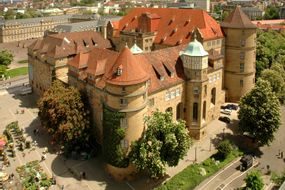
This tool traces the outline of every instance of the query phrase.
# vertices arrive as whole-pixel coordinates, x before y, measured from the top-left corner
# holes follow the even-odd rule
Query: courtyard
[[[6,125],[14,121],[18,121],[21,128],[23,129],[25,138],[33,142],[37,142],[33,149],[26,149],[22,151],[16,150],[16,158],[9,158],[11,165],[3,170],[9,174],[13,173],[16,174],[13,183],[19,183],[19,178],[15,171],[16,167],[21,166],[31,161],[38,160],[43,169],[49,177],[55,177],[57,184],[50,187],[52,189],[60,189],[63,187],[66,189],[107,189],[152,189],[164,181],[157,181],[150,179],[144,175],[140,176],[135,180],[130,182],[115,182],[105,171],[105,167],[104,160],[100,154],[88,160],[84,160],[66,159],[59,151],[56,146],[51,145],[49,137],[45,130],[41,126],[40,120],[37,116],[38,110],[36,104],[37,97],[33,94],[22,96],[17,94],[17,88],[2,94],[0,101],[0,132],[2,133]],[[196,162],[200,162],[206,159],[211,155],[216,152],[215,147],[217,140],[225,137],[230,139],[234,138],[233,133],[237,124],[237,114],[235,112],[231,114],[232,123],[228,125],[220,121],[216,120],[210,123],[205,137],[200,141],[195,141],[193,146],[192,146],[183,160],[181,160],[178,166],[167,169],[168,179],[181,171],[190,164]],[[285,127],[281,127],[276,138],[271,147],[262,147],[258,154],[260,163],[259,167],[264,173],[266,165],[270,164],[272,171],[281,171],[284,167],[284,162],[275,156],[282,147],[283,138],[281,138],[284,134],[284,128]],[[46,147],[48,151],[46,160],[40,161]],[[80,174],[86,172],[86,179],[80,180]],[[35,129],[39,130],[38,134],[33,133]],[[285,110],[282,106],[282,115],[284,115]],[[284,126],[284,117],[282,121]]]

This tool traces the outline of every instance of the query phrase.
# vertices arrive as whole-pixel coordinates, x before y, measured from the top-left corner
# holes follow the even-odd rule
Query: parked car
[[[219,120],[226,123],[230,123],[231,121],[232,120],[228,117],[224,116],[225,117],[222,116],[218,118],[220,119]]]
[[[234,110],[238,110],[238,106],[234,104],[227,104],[225,107],[225,109]]]
[[[228,115],[231,115],[232,110],[226,109],[221,109],[221,113]]]
[[[240,163],[241,161],[240,170],[243,171],[244,171],[251,167],[253,164],[253,157],[250,155],[245,155],[241,158]]]

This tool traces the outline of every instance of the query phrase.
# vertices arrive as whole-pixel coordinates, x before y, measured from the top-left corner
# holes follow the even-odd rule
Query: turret
[[[244,13],[238,5],[233,12],[227,17],[221,25],[224,32],[226,36],[225,45],[225,57],[224,80],[224,86],[226,90],[226,101],[237,102],[242,96],[248,92],[254,87],[255,81],[255,74],[256,52],[256,27]]]
[[[116,112],[120,114],[120,127],[124,129],[124,138],[121,140],[120,145],[122,149],[125,153],[129,151],[129,148],[132,142],[140,138],[144,130],[144,124],[143,119],[147,112],[148,82],[149,78],[150,78],[149,74],[145,72],[141,64],[142,64],[132,53],[128,47],[125,47],[120,53],[116,61],[110,70],[106,77],[107,77],[105,89],[106,96],[105,97],[105,107],[110,111]],[[134,170],[130,165],[126,168],[118,168],[108,165],[108,170],[116,179],[121,180],[121,178],[127,178]]]
[[[207,88],[208,79],[207,75],[208,63],[208,53],[204,49],[202,44],[197,40],[195,36],[192,42],[191,41],[185,50],[180,52],[180,56],[183,62],[184,73],[187,79],[186,84],[186,96],[185,94],[186,100],[185,104],[186,110],[186,124],[189,130],[191,136],[199,140],[204,133],[202,128],[206,121],[206,114],[207,108],[205,92],[204,88]]]

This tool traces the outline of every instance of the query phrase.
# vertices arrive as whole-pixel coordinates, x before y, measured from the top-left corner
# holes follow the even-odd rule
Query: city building
[[[261,10],[257,7],[242,7],[242,11],[252,20],[262,19],[263,15],[263,11]]]
[[[96,14],[94,15],[73,15],[70,19],[71,23],[63,24],[58,25],[53,28],[46,31],[47,35],[51,34],[55,34],[65,32],[69,32],[88,31],[95,31],[99,33],[106,39],[107,37],[107,25],[109,21],[116,21],[122,18],[118,16],[101,16]]]
[[[1,20],[0,18],[0,43],[2,43],[18,41],[43,37],[45,31],[54,27],[60,24],[69,23],[69,18],[72,16],[68,15],[62,15],[58,16],[45,17],[33,18],[24,19],[8,20]]]
[[[30,83],[34,91],[38,94],[42,94],[51,84],[54,79],[58,79],[62,81],[67,83],[68,79],[67,72],[68,72],[67,65],[68,60],[72,59],[76,55],[82,52],[86,52],[95,47],[102,48],[111,48],[110,42],[104,39],[100,34],[93,31],[83,31],[81,32],[63,33],[46,36],[44,39],[38,39],[28,47],[29,76]]]
[[[120,113],[120,118],[113,126],[123,128],[125,132],[124,136],[116,146],[126,153],[130,150],[131,143],[140,138],[145,128],[143,118],[147,115],[151,115],[153,111],[172,112],[174,120],[183,119],[191,137],[202,140],[204,135],[208,133],[207,124],[220,116],[220,105],[227,101],[237,102],[243,95],[251,90],[254,86],[255,66],[256,28],[242,11],[240,7],[236,8],[225,21],[220,25],[203,10],[189,9],[165,9],[137,8],[131,11],[119,21],[109,22],[107,29],[108,36],[117,51],[97,47],[84,51],[79,51],[67,61],[68,69],[68,84],[74,86],[87,95],[91,110],[91,117],[94,124],[98,140],[101,144],[108,135],[103,121],[107,119],[105,113],[113,114]],[[39,62],[31,54],[37,54],[49,48],[44,48],[47,42],[43,42],[41,47],[35,48],[36,43],[29,48],[29,64],[30,70],[34,75],[30,78],[34,91],[39,92],[39,83],[48,79],[36,77],[42,74],[45,65],[50,66],[43,61]],[[107,164],[107,169],[117,180],[130,179],[134,170],[130,164],[126,169]],[[48,87],[53,79],[58,77],[50,72],[46,77],[54,76],[44,88]],[[51,52],[58,50],[50,48]],[[67,43],[63,38],[62,42]]]

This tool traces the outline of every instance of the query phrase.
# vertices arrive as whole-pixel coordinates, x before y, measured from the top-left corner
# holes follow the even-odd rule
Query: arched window
[[[193,121],[197,121],[198,119],[198,103],[195,102],[193,105]]]
[[[203,118],[205,121],[206,117],[206,101],[204,101],[203,104]]]
[[[177,104],[176,109],[176,120],[181,119],[182,119],[182,112],[181,114],[182,110],[182,103],[178,103],[180,104]]]
[[[213,88],[211,91],[211,103],[215,105],[216,101],[216,88]]]
[[[172,107],[169,107],[164,111],[167,112],[173,113],[173,111]]]

